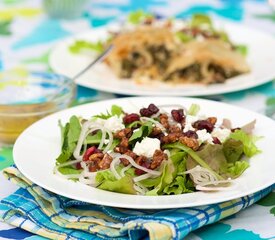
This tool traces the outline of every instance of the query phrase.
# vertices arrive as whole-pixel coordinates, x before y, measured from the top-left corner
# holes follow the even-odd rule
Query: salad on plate
[[[84,54],[92,56],[96,53],[101,53],[112,44],[112,50],[107,56],[104,62],[118,79],[133,80],[139,84],[144,84],[153,83],[151,81],[174,84],[211,84],[224,83],[227,79],[250,72],[250,67],[246,60],[247,47],[244,45],[239,45],[233,42],[225,31],[215,26],[211,18],[207,15],[197,14],[193,15],[191,19],[161,19],[151,14],[141,11],[137,11],[129,14],[127,22],[117,26],[109,27],[107,37],[96,42],[91,42],[80,39],[76,40],[70,45],[69,49],[72,54]]]
[[[193,104],[187,108],[180,104],[170,105],[159,105],[152,103],[133,112],[126,112],[120,106],[114,105],[107,112],[85,119],[80,116],[72,116],[65,125],[59,124],[61,129],[62,143],[61,153],[57,158],[53,173],[68,180],[77,181],[95,188],[120,193],[152,196],[182,194],[198,191],[216,191],[225,189],[249,167],[249,158],[260,152],[255,143],[259,137],[253,135],[253,130],[256,124],[255,120],[243,126],[234,126],[229,119],[219,119],[215,116],[209,116],[202,114],[199,105]]]

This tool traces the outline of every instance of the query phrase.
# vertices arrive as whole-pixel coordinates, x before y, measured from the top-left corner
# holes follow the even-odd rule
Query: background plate
[[[217,27],[226,31],[234,43],[239,44],[245,44],[248,48],[248,53],[247,60],[251,68],[251,72],[231,79],[222,84],[215,84],[206,86],[200,85],[172,85],[159,82],[155,82],[149,85],[144,85],[138,84],[133,81],[118,79],[108,67],[108,66],[102,63],[97,64],[90,70],[76,80],[77,84],[90,88],[108,92],[130,95],[187,96],[199,96],[226,93],[246,89],[271,81],[275,74],[275,39],[269,35],[247,27],[227,22],[216,22]],[[86,66],[92,61],[92,57],[87,55],[75,55],[69,52],[68,47],[77,39],[92,41],[92,42],[107,38],[107,27],[103,28],[96,28],[92,30],[62,41],[54,48],[50,55],[49,61],[52,69],[56,72],[67,76],[72,77]]]
[[[147,98],[126,98],[104,101],[83,105],[62,111],[49,116],[37,122],[22,133],[14,145],[14,161],[21,172],[28,178],[35,183],[55,193],[71,198],[91,203],[117,207],[143,209],[156,209],[189,207],[217,203],[248,195],[271,185],[275,182],[275,176],[274,172],[275,166],[274,156],[275,140],[275,122],[267,117],[261,115],[247,110],[222,103],[206,100],[187,98],[181,98],[149,97]],[[59,155],[61,147],[60,143],[61,138],[58,123],[59,118],[63,123],[67,122],[72,115],[76,115],[87,117],[103,112],[108,109],[114,104],[122,106],[128,112],[135,111],[143,106],[147,106],[151,103],[159,104],[182,104],[188,108],[193,102],[201,106],[201,113],[220,118],[227,118],[232,119],[233,127],[239,126],[255,119],[257,120],[255,135],[265,136],[256,144],[263,152],[250,159],[251,166],[246,170],[242,176],[232,182],[234,183],[224,191],[210,193],[198,192],[186,194],[170,196],[143,196],[122,194],[105,191],[84,185],[80,183],[67,180],[53,174],[53,169],[55,165],[55,159]]]

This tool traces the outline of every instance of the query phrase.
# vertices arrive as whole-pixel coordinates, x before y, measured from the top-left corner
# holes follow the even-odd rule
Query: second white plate
[[[244,26],[226,22],[219,22],[217,25],[228,33],[233,42],[237,44],[245,44],[248,48],[248,52],[247,60],[251,68],[251,72],[228,80],[224,83],[205,86],[206,85],[189,85],[185,84],[179,85],[172,85],[159,82],[155,82],[149,85],[138,84],[133,81],[118,79],[110,69],[104,64],[98,64],[79,78],[77,84],[90,88],[108,92],[129,95],[142,95],[171,96],[199,96],[226,93],[250,88],[270,81],[275,77],[275,39],[267,34],[248,28]],[[55,47],[51,53],[49,61],[51,68],[56,72],[71,77],[80,71],[89,64],[93,59],[89,56],[72,54],[68,49],[71,44],[77,39],[87,40],[92,42],[107,38],[107,28],[97,28],[84,33],[62,41]]]

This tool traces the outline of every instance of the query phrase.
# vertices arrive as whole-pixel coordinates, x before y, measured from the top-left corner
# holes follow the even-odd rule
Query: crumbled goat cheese
[[[97,123],[108,130],[112,132],[116,132],[125,128],[125,127],[122,121],[122,118],[119,117],[115,115],[105,120],[106,119],[102,119],[98,118],[94,121]]]
[[[191,131],[195,130],[192,125],[192,124],[198,120],[198,117],[190,115],[187,115],[185,121],[185,125],[183,131],[184,132],[188,132],[186,131],[193,130]]]
[[[223,143],[229,136],[231,134],[231,130],[225,128],[223,129],[219,128],[215,128],[212,132],[212,134],[211,132],[212,137],[217,137],[220,141],[221,142]]]
[[[133,152],[138,155],[142,155],[148,158],[152,158],[155,151],[156,150],[160,150],[160,140],[156,138],[152,138],[146,137],[140,142],[137,142],[134,147]]]
[[[197,135],[198,135],[198,139],[200,143],[207,142],[211,144],[213,144],[212,140],[213,141],[212,135],[209,133],[204,129],[202,130],[200,130],[196,131]]]

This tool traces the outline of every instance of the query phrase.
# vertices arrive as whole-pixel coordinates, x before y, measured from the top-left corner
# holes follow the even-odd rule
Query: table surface
[[[114,1],[98,0],[91,1],[81,17],[75,20],[58,20],[48,18],[43,9],[41,1],[17,0],[1,0],[0,5],[0,70],[20,67],[32,70],[38,70],[49,71],[48,59],[51,49],[58,41],[67,37],[105,24],[130,11],[142,9],[166,16],[185,17],[197,12],[201,12],[232,21],[265,31],[275,36],[275,12],[267,5],[267,1],[259,0],[203,1],[191,0],[180,1],[158,0],[118,0]],[[186,239],[256,239],[275,239],[275,192],[273,192],[264,199],[245,210],[227,219],[198,230],[190,234]],[[208,97],[210,99],[226,102],[256,111],[271,117],[275,117],[275,91],[274,80],[258,87],[238,92]],[[45,239],[3,223],[0,223],[0,239]],[[78,87],[77,102],[79,103],[111,98],[120,96],[82,87]],[[0,170],[12,164],[12,147],[0,147]],[[0,199],[15,191],[16,187],[4,179],[0,173]]]

